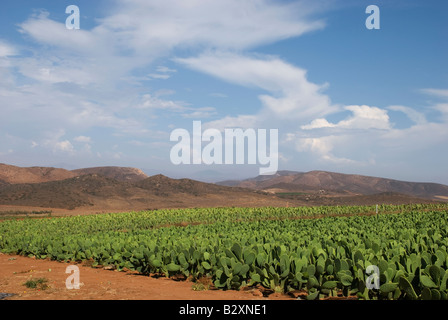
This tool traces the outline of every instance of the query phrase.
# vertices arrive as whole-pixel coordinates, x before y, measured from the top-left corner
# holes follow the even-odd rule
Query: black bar
[[[291,300],[287,301],[281,300],[199,300],[149,300],[133,300],[53,301],[44,301],[2,300],[0,304],[1,311],[20,312],[21,316],[29,315],[34,316],[53,310],[52,314],[62,316],[66,319],[72,316],[77,318],[87,316],[91,318],[97,317],[103,319],[107,317],[114,319],[119,319],[123,317],[131,318],[138,315],[139,318],[148,319],[160,318],[164,320],[179,319],[279,319],[283,317],[298,319],[309,317],[320,319],[327,316],[332,318],[345,317],[350,318],[354,316],[362,318],[368,316],[384,317],[388,318],[395,312],[401,317],[407,313],[412,314],[429,306],[432,312],[436,312],[437,306],[441,311],[446,310],[447,305],[446,301],[375,301],[337,300],[319,301]]]

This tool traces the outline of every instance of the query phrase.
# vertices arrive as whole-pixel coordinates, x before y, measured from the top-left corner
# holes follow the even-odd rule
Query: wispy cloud
[[[403,113],[411,120],[416,124],[422,125],[428,123],[424,114],[413,109],[409,107],[403,106],[393,105],[395,106],[389,106],[388,109],[394,111],[398,111]]]
[[[294,66],[276,57],[268,56],[251,56],[226,52],[208,52],[197,57],[176,59],[176,61],[188,67],[224,80],[236,84],[251,88],[263,89],[268,93],[258,96],[266,112],[274,114],[277,118],[288,119],[308,119],[318,115],[325,115],[337,111],[338,107],[332,105],[328,96],[322,93],[327,85],[317,85],[307,80],[306,70]]]
[[[199,119],[204,119],[209,118],[217,114],[217,112],[215,108],[211,107],[205,107],[201,108],[189,108],[190,112],[181,114],[184,118]]]
[[[436,97],[448,99],[448,89],[441,89],[428,88],[424,89],[421,89],[421,92],[425,93],[429,95],[435,96]]]
[[[136,54],[167,50],[181,46],[193,47],[202,46],[211,48],[234,49],[246,49],[284,39],[301,35],[307,32],[323,28],[325,24],[322,20],[313,19],[312,15],[321,10],[320,6],[310,1],[284,2],[278,2],[267,0],[252,0],[246,1],[232,0],[200,1],[190,2],[170,0],[164,1],[153,1],[129,0],[124,3],[119,3],[117,12],[101,20],[101,26],[95,31],[113,33],[115,38],[125,42],[129,47],[134,48]]]
[[[134,105],[135,89],[125,89],[130,85],[150,79],[166,80],[177,73],[176,69],[158,63],[144,77],[136,77],[133,73],[137,70],[151,66],[156,59],[169,56],[177,47],[233,49],[244,50],[259,45],[297,36],[324,27],[323,21],[313,18],[313,14],[321,9],[310,1],[300,1],[292,3],[279,3],[267,0],[252,0],[243,2],[234,0],[219,0],[212,3],[201,1],[196,2],[128,0],[124,2],[114,2],[107,15],[97,21],[97,25],[91,29],[67,30],[64,23],[53,20],[49,12],[39,11],[23,22],[19,23],[18,31],[33,42],[35,47],[30,55],[17,57],[13,60],[7,58],[18,53],[12,46],[0,40],[0,63],[8,67],[2,81],[6,81],[8,73],[12,90],[0,91],[0,103],[11,106],[9,122],[19,116],[18,110],[36,115],[33,119],[36,128],[41,120],[42,128],[53,123],[69,129],[71,124],[90,127],[102,126],[130,132],[131,127],[142,127],[144,119],[123,109]],[[137,108],[167,110],[179,112],[185,117],[210,116],[215,112],[196,105],[195,110],[187,108],[187,103],[169,100],[150,94],[144,96],[144,101],[138,104]],[[36,112],[40,105],[49,117],[44,117]],[[14,80],[13,71],[17,76]]]
[[[0,39],[0,58],[5,57],[17,55],[17,50],[11,45]]]

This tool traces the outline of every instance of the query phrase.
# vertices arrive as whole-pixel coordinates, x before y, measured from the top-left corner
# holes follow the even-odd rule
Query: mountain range
[[[383,178],[351,174],[346,174],[322,171],[299,172],[291,171],[278,171],[275,175],[269,176],[260,176],[253,178],[242,180],[229,180],[216,183],[225,186],[235,186],[276,193],[318,193],[332,195],[345,195],[349,196],[360,195],[371,195],[381,193],[398,193],[410,196],[431,199],[440,199],[444,200],[448,199],[448,186],[435,183],[409,182]]]
[[[101,167],[72,170],[46,167],[30,167],[26,168],[8,165],[0,163],[0,206],[10,209],[14,207],[41,208],[54,208],[70,210],[78,209],[86,211],[109,211],[157,209],[162,208],[213,207],[234,205],[255,207],[260,206],[283,206],[285,201],[273,195],[258,191],[243,188],[222,186],[188,179],[174,179],[161,175],[148,176],[139,169],[123,167]]]
[[[124,167],[99,167],[70,170],[48,167],[19,167],[0,163],[0,209],[11,208],[48,208],[86,212],[124,211],[166,208],[211,207],[233,206],[248,207],[322,205],[351,205],[384,203],[388,204],[419,203],[448,200],[448,186],[432,183],[407,182],[381,178],[320,171],[303,172],[281,171],[271,176],[260,176],[249,179],[224,181],[214,184],[188,179],[173,179],[160,174],[149,176],[139,169]]]

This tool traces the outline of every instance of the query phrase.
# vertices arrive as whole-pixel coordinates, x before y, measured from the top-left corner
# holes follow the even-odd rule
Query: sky
[[[174,164],[170,156],[172,148],[178,143],[169,138],[175,129],[184,129],[193,134],[193,121],[201,121],[203,129],[213,129],[223,133],[226,128],[278,130],[278,170],[310,171],[320,170],[382,177],[408,181],[448,183],[448,25],[446,21],[448,2],[441,0],[218,0],[162,1],[140,0],[51,0],[2,0],[0,6],[0,162],[20,166],[50,166],[71,169],[100,166],[123,166],[140,168],[149,175],[161,173],[174,178],[186,177],[206,181],[249,178],[258,175],[261,164]],[[65,8],[75,4],[80,10],[80,29],[67,28],[66,21],[70,15]],[[371,4],[379,8],[379,29],[367,29],[366,22],[372,13],[365,10]]]

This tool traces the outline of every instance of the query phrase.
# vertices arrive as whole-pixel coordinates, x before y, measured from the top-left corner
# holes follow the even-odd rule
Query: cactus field
[[[0,223],[0,252],[60,261],[90,261],[92,266],[112,266],[119,270],[134,270],[142,274],[197,279],[208,277],[216,288],[223,290],[237,290],[253,286],[262,286],[272,291],[285,293],[299,291],[306,294],[306,299],[322,299],[335,296],[356,297],[360,299],[387,299],[391,300],[414,299],[448,299],[448,204],[415,205],[380,205],[377,214],[375,206],[306,207],[290,208],[210,208],[163,210],[36,219],[6,220]]]

